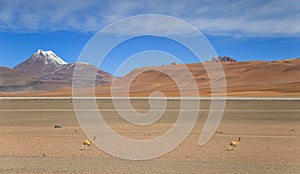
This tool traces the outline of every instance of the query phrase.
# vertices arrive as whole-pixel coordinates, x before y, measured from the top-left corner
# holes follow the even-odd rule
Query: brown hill
[[[227,92],[228,96],[270,96],[274,97],[278,96],[285,97],[300,97],[300,59],[289,59],[291,60],[275,61],[270,62],[262,61],[236,62],[222,62],[223,68],[226,76]],[[210,95],[210,81],[202,64],[197,62],[196,64],[180,65],[173,65],[157,67],[147,67],[136,69],[124,77],[114,80],[115,85],[114,88],[118,96],[124,96],[126,93],[127,85],[130,84],[129,90],[131,96],[147,96],[155,91],[161,91],[167,96],[179,96],[180,93],[174,79],[165,74],[172,74],[172,77],[176,77],[184,86],[189,86],[191,79],[184,72],[185,67],[188,67],[198,85],[200,95],[205,96]],[[71,96],[71,89],[64,88],[56,91],[32,93],[33,92],[2,94],[2,96],[12,96],[16,95],[25,96]],[[96,87],[96,96],[110,96],[111,89],[110,85],[106,85]],[[214,62],[204,62],[208,65],[210,64],[213,69]],[[81,89],[83,94],[90,89]],[[218,79],[214,79],[216,82]]]
[[[30,91],[39,90],[43,89],[43,90],[47,89],[49,90],[54,89],[51,85],[40,81],[38,81],[24,74],[20,73],[8,68],[4,67],[0,67],[0,92],[20,91]]]
[[[300,59],[290,59],[292,60],[276,61],[269,62],[263,61],[235,62],[224,62],[222,63],[226,79],[227,90],[227,94],[233,96],[239,95],[248,96],[300,96]],[[210,95],[211,82],[202,64],[197,62],[196,64],[180,65],[173,65],[158,67],[147,67],[134,70],[126,76],[117,80],[118,88],[120,94],[126,90],[126,86],[121,84],[128,84],[128,82],[132,80],[130,87],[130,93],[134,96],[146,96],[155,91],[160,91],[169,96],[178,96],[180,95],[178,87],[173,79],[162,72],[170,74],[180,80],[180,84],[189,85],[192,79],[184,73],[186,66],[187,66],[193,75],[196,82],[197,82],[200,95]],[[97,87],[96,91],[99,96],[104,95],[110,91],[103,87]],[[204,62],[209,67],[214,68],[214,62]],[[211,80],[216,82],[217,79]]]

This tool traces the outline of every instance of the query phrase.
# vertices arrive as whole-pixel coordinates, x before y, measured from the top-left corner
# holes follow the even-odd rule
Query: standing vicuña
[[[228,151],[232,151],[233,149],[233,147],[237,147],[240,143],[241,137],[238,137],[240,138],[236,141],[231,141],[230,143],[230,147],[229,145]]]
[[[83,149],[85,149],[91,147],[91,146],[94,142],[96,138],[95,135],[93,139],[94,140],[88,140],[90,139],[83,141]]]

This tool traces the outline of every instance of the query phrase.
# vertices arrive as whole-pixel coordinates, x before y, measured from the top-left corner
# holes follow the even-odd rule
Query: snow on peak
[[[68,64],[59,57],[52,51],[51,50],[45,51],[40,49],[31,57],[35,59],[40,59],[42,58],[45,63],[48,64],[50,62],[56,64],[58,64],[63,65]]]

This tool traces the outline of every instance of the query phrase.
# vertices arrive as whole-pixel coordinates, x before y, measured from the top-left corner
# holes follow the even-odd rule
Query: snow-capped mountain
[[[95,82],[96,85],[100,85],[105,84],[110,82],[113,76],[101,70],[97,67],[93,65],[86,63],[74,63],[68,64],[59,57],[52,51],[47,51],[39,50],[25,61],[21,63],[13,68],[15,71],[20,72],[37,80],[45,82],[49,82],[58,84],[60,84],[56,86],[70,87],[72,86],[74,70],[78,71],[79,76],[76,81],[80,87],[90,87],[91,82]],[[96,80],[94,75],[96,72]]]
[[[43,60],[45,64],[51,63],[54,64],[61,65],[68,64],[64,61],[53,52],[51,50],[49,51],[44,51],[39,49],[36,53],[33,54],[32,59],[33,60],[37,61],[39,58],[42,62]]]
[[[43,76],[47,75],[52,72],[68,64],[64,61],[54,53],[51,51],[49,51],[37,50],[37,52],[33,54],[30,58],[14,67],[13,69],[19,72],[21,72],[34,78],[39,79]]]

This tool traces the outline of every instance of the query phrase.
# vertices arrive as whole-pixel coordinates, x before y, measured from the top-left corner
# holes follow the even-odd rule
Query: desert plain
[[[200,100],[200,105],[198,119],[192,130],[178,147],[163,156],[149,160],[136,161],[120,159],[104,152],[94,144],[90,150],[82,150],[82,143],[87,137],[83,132],[77,120],[71,98],[0,98],[0,173],[98,173],[205,173],[281,173],[300,173],[300,100],[291,98],[243,98],[229,98],[226,103],[223,118],[217,130],[209,141],[203,146],[198,145],[199,138],[210,109],[211,100],[208,98]],[[139,126],[131,124],[120,118],[109,98],[97,98],[99,109],[108,125],[119,134],[130,139],[150,139],[161,135],[170,129],[176,120],[180,109],[180,100],[175,98],[168,98],[166,110],[161,118],[153,124],[145,126]],[[150,107],[147,99],[136,99],[131,99],[131,103],[137,112],[147,112]],[[232,151],[227,151],[230,141],[237,139],[241,137],[240,145]],[[62,128],[54,128],[59,124]],[[88,99],[81,102],[90,102]]]

